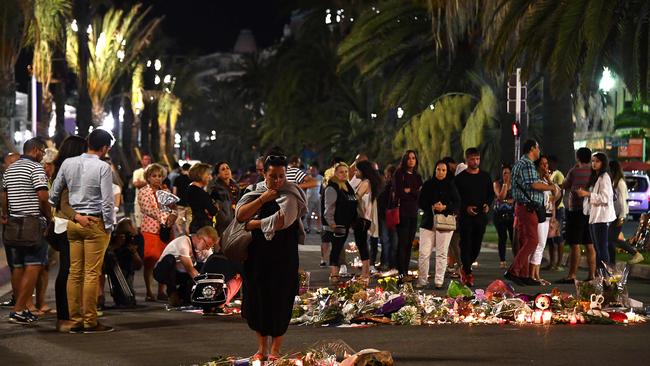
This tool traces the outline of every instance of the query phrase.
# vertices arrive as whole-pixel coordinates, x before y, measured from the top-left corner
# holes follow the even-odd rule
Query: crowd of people
[[[336,285],[347,272],[346,246],[352,238],[360,260],[359,280],[368,284],[374,272],[397,276],[403,281],[416,280],[416,288],[442,288],[446,277],[456,277],[467,286],[474,286],[474,273],[488,223],[492,221],[498,234],[499,267],[505,270],[504,277],[519,285],[549,285],[540,272],[546,246],[549,250],[547,270],[563,271],[563,239],[570,245],[568,274],[558,282],[571,284],[576,278],[581,246],[587,250],[588,280],[595,277],[598,269],[615,262],[617,247],[630,252],[634,264],[644,258],[621,238],[621,228],[628,214],[626,183],[619,163],[583,147],[576,152],[576,164],[565,176],[557,168],[557,158],[541,154],[540,146],[532,139],[523,144],[523,156],[512,165],[504,164],[495,180],[482,167],[478,148],[465,149],[463,163],[448,156],[436,162],[434,175],[425,180],[419,172],[417,151],[407,150],[397,165],[388,165],[382,169],[365,154],[358,154],[350,165],[336,156],[322,174],[314,161],[304,167],[299,157],[288,157],[277,147],[255,161],[255,171],[236,178],[228,162],[175,165],[172,169],[143,154],[128,186],[124,185],[108,154],[114,140],[109,133],[97,128],[86,138],[71,135],[55,150],[38,137],[25,142],[23,155],[9,154],[5,157],[1,193],[2,225],[26,227],[34,219],[43,237],[5,240],[8,262],[12,271],[13,307],[8,320],[23,325],[36,322],[39,316],[52,311],[45,303],[49,262],[53,253],[60,264],[55,286],[57,329],[64,332],[83,333],[110,332],[113,328],[98,321],[105,303],[104,295],[106,279],[116,306],[135,306],[134,273],[141,268],[146,290],[144,301],[164,301],[175,307],[189,305],[195,279],[202,273],[218,273],[224,276],[225,305],[215,308],[204,308],[205,312],[224,312],[238,293],[242,298],[242,315],[257,335],[258,349],[254,359],[271,359],[278,356],[298,285],[298,245],[305,244],[305,233],[318,232],[321,240],[321,267],[329,267],[329,282]],[[225,257],[221,250],[221,237],[234,223],[243,223],[252,236],[246,260],[241,263]],[[409,270],[414,243],[418,243],[417,277]],[[431,254],[436,250],[432,282],[429,278]],[[123,202],[122,194],[134,189],[133,201]],[[512,248],[512,262],[506,262],[508,239]]]

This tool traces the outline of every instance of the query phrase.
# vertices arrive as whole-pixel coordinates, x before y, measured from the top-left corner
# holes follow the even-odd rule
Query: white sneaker
[[[347,275],[348,271],[347,272],[347,267],[346,265],[342,265],[340,266],[339,275]]]
[[[644,256],[641,253],[637,252],[636,252],[634,256],[626,263],[631,264],[636,264],[641,262],[644,260]]]
[[[374,267],[376,266],[370,266],[369,271],[371,272],[369,273],[373,275],[376,274],[378,272],[376,268]]]

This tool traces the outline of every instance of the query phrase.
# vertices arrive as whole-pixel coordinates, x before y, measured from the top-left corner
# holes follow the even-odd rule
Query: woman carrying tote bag
[[[455,215],[460,204],[460,196],[451,179],[447,179],[448,165],[443,161],[438,161],[436,165],[435,176],[425,182],[422,186],[419,198],[419,208],[424,212],[420,228],[420,240],[418,264],[418,281],[415,287],[422,288],[428,285],[429,262],[431,253],[434,248],[436,252],[434,285],[437,289],[442,288],[447,265],[447,257],[449,245],[455,228]]]

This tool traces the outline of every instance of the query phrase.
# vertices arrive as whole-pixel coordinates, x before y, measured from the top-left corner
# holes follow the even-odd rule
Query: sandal
[[[280,356],[278,355],[269,354],[267,357],[267,361],[272,362],[278,361],[280,358]]]
[[[259,352],[256,352],[255,354],[249,357],[249,361],[266,361],[266,358],[263,353]]]

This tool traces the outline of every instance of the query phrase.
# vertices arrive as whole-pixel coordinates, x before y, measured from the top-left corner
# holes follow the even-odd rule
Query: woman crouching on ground
[[[268,155],[264,162],[264,182],[257,184],[256,190],[248,193],[240,200],[236,208],[236,219],[240,222],[247,221],[246,229],[252,232],[252,242],[248,248],[248,256],[244,264],[244,274],[242,316],[246,319],[249,327],[257,333],[258,349],[250,360],[278,360],[283,336],[286,332],[291,318],[294,297],[297,293],[299,282],[298,265],[299,267],[298,244],[304,242],[305,233],[300,218],[307,212],[305,193],[294,184],[286,181],[287,158],[278,152]],[[268,351],[269,336],[273,340]]]

